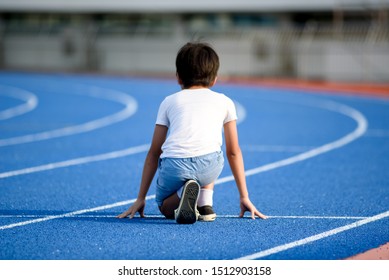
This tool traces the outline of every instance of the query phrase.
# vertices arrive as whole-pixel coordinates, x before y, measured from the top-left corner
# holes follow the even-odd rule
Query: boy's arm
[[[146,196],[157,169],[158,165],[159,158],[162,152],[161,148],[166,138],[168,127],[161,125],[156,125],[155,128],[151,145],[147,155],[145,161],[142,174],[141,182],[139,190],[137,199],[132,206],[130,206],[128,210],[117,216],[119,218],[124,218],[128,216],[132,219],[136,213],[139,212],[141,217],[144,217],[144,213],[145,201]]]
[[[226,152],[228,161],[235,179],[240,196],[240,209],[241,207],[240,217],[243,217],[245,211],[251,212],[251,216],[254,220],[256,215],[265,220],[266,216],[259,212],[256,208],[251,202],[249,198],[244,170],[244,166],[243,157],[240,148],[238,140],[238,134],[237,130],[236,121],[230,121],[224,125],[224,131],[226,146]]]

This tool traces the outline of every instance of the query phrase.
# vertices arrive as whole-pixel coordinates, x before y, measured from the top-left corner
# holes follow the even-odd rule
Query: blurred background
[[[389,83],[389,0],[213,0],[180,1],[176,0],[16,0],[0,0],[0,70],[58,71],[147,75],[175,75],[174,60],[179,47],[188,41],[197,40],[208,42],[214,46],[221,58],[220,77],[286,78],[322,81],[356,81],[380,83]]]

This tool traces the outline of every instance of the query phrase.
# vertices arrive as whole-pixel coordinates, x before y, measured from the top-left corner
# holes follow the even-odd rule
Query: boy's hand
[[[137,199],[132,206],[130,206],[128,210],[117,216],[117,218],[124,218],[128,216],[131,220],[134,217],[137,212],[139,212],[139,213],[142,218],[146,217],[144,215],[145,200],[141,200]]]
[[[240,205],[241,211],[239,217],[241,218],[243,217],[245,212],[247,211],[251,212],[251,218],[255,220],[255,216],[257,216],[262,219],[267,219],[267,216],[266,216],[257,210],[248,197],[246,198],[241,198],[240,201]]]

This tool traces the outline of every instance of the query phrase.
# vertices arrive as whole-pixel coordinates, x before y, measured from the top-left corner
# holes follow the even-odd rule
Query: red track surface
[[[232,82],[234,83],[264,86],[270,87],[287,88],[313,91],[318,92],[327,92],[348,94],[371,95],[385,97],[389,97],[389,83],[376,84],[370,83],[364,83],[356,82],[352,83],[338,82],[330,82],[312,81],[285,79],[267,79],[245,78],[231,78],[224,80],[227,82]]]

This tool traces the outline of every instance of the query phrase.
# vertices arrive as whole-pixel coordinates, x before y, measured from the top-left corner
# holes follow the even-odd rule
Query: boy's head
[[[188,88],[194,86],[199,86],[210,87],[213,85],[216,78],[219,67],[219,58],[216,52],[208,45],[204,43],[191,43],[189,42],[182,47],[179,51],[176,58],[176,72],[179,79],[180,83],[184,88]]]

